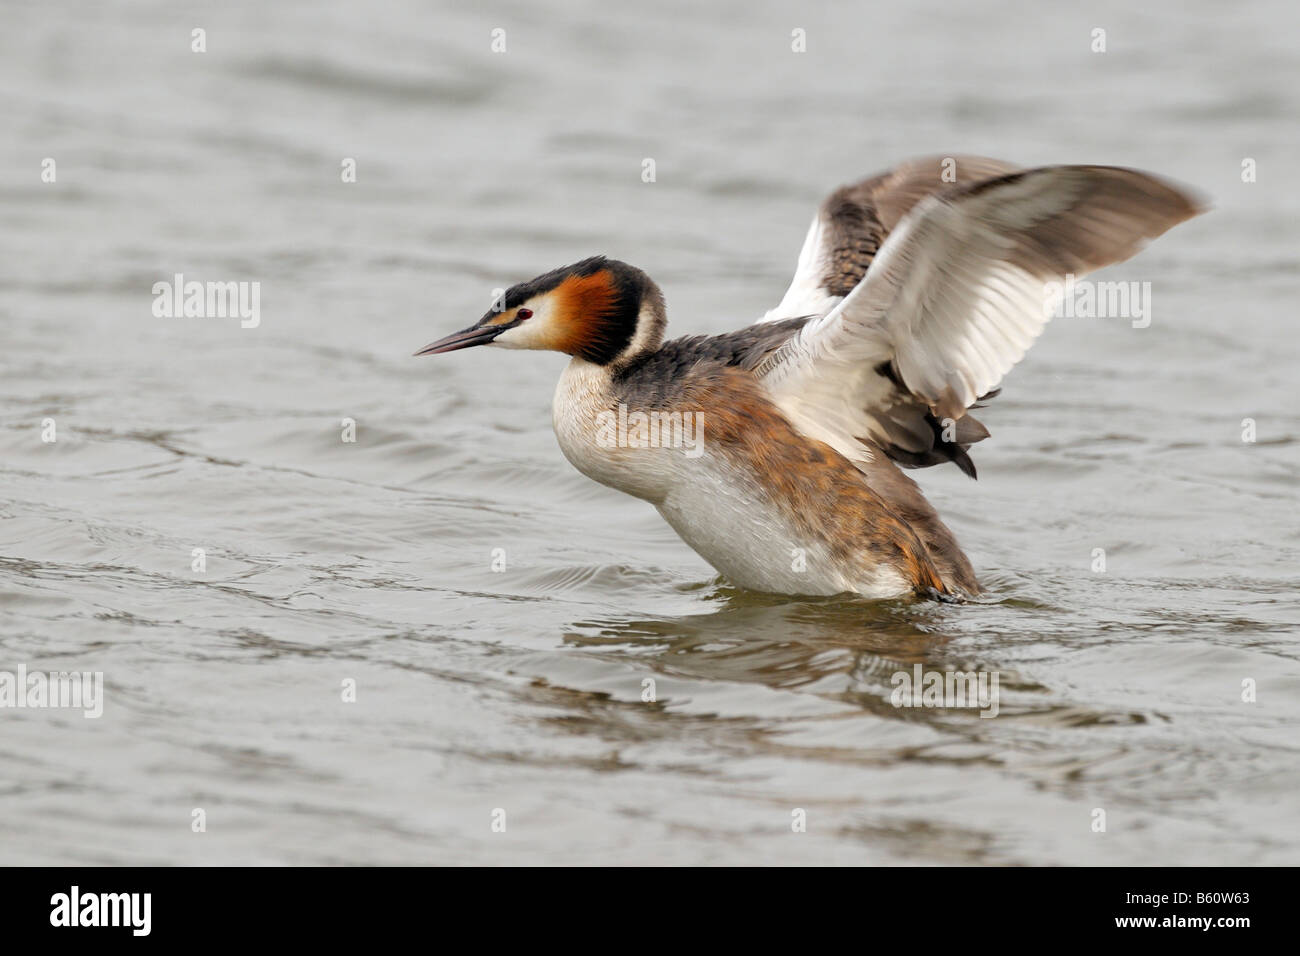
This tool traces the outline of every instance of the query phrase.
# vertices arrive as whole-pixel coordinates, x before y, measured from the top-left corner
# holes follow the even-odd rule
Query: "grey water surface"
[[[6,2],[0,48],[0,670],[103,672],[103,710],[0,708],[0,864],[684,864],[1300,864],[1300,524],[1296,306],[1300,74],[1292,3],[1048,4],[567,3],[111,2]],[[562,355],[482,349],[416,360],[413,350],[480,317],[496,289],[597,252],[632,261],[659,281],[676,333],[720,332],[751,323],[781,298],[815,203],[831,188],[914,155],[978,152],[1022,163],[1101,162],[1143,167],[1192,185],[1216,206],[1101,277],[1151,284],[1149,326],[1121,317],[1056,319],[982,417],[994,434],[975,450],[978,483],[947,467],[915,473],[978,567],[989,595],[974,605],[770,597],[731,589],[643,503],[588,481],[563,460],[551,431],[549,406]],[[895,708],[893,675],[916,666],[999,674],[1000,710]],[[154,283],[187,280],[260,283],[260,320],[155,316]]]

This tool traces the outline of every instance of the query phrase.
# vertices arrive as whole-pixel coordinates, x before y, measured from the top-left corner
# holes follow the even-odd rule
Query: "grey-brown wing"
[[[823,201],[807,233],[792,282],[780,304],[766,315],[764,322],[798,316],[821,316],[832,310],[863,279],[883,242],[907,213],[925,197],[952,189],[957,189],[1018,170],[1014,164],[984,157],[959,155],[927,157],[909,160],[891,170],[836,189]]]
[[[869,457],[864,438],[901,464],[916,466],[952,459],[973,475],[964,447],[987,434],[979,424],[962,425],[968,408],[996,387],[1047,324],[1049,291],[1069,275],[1079,276],[1134,255],[1146,242],[1205,209],[1200,200],[1184,189],[1137,170],[1097,166],[1055,166],[1010,173],[930,196],[915,204],[890,234],[863,280],[832,312],[810,321],[763,364],[758,371],[773,399],[799,430],[824,440],[854,460]]]

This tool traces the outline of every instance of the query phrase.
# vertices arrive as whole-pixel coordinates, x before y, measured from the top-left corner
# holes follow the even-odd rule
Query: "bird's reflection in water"
[[[857,704],[865,710],[894,718],[927,716],[915,708],[898,708],[890,701],[894,675],[920,665],[923,671],[1002,671],[1004,688],[1016,683],[992,652],[982,652],[959,638],[970,631],[971,622],[960,617],[979,612],[979,606],[949,606],[926,600],[872,601],[843,598],[791,598],[732,589],[718,586],[708,595],[718,606],[710,613],[656,619],[583,622],[565,638],[571,646],[599,647],[663,675],[706,681],[756,683],[775,689],[803,692]],[[929,715],[939,717],[941,710],[930,710]]]

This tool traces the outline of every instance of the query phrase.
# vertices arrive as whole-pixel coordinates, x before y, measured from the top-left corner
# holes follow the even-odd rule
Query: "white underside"
[[[900,576],[887,569],[868,580],[860,579],[833,558],[825,542],[812,539],[791,526],[782,513],[753,492],[751,477],[725,465],[721,467],[705,455],[692,464],[690,472],[681,476],[657,509],[678,535],[734,585],[755,590],[786,594],[826,595],[857,591],[871,597],[886,597],[904,593],[909,589]]]
[[[869,571],[834,559],[826,543],[796,529],[782,511],[765,499],[752,472],[735,467],[709,444],[707,410],[703,408],[703,452],[694,458],[682,448],[606,448],[597,441],[596,414],[608,407],[605,369],[575,358],[560,378],[553,405],[554,427],[563,453],[578,470],[594,480],[651,502],[680,537],[734,585],[748,589],[785,594],[822,595],[856,592],[875,599],[908,594],[911,585],[894,569],[883,565]]]

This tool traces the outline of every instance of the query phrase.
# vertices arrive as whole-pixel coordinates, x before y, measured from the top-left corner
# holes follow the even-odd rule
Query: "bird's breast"
[[[573,466],[591,479],[658,505],[665,499],[674,485],[689,471],[692,460],[703,453],[703,419],[689,410],[648,408],[615,393],[608,372],[602,367],[574,358],[561,377],[553,400],[553,424],[561,450]]]

